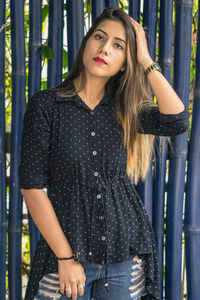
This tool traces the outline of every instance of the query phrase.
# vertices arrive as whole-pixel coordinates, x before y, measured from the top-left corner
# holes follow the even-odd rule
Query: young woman
[[[169,136],[181,134],[188,129],[188,112],[180,99],[161,73],[158,65],[153,62],[149,54],[143,28],[120,8],[108,8],[101,14],[83,39],[76,61],[66,79],[56,87],[40,91],[32,96],[25,114],[21,150],[21,162],[19,170],[21,191],[34,221],[42,234],[38,243],[32,265],[25,299],[84,299],[118,300],[141,299],[160,299],[159,282],[159,273],[153,231],[145,209],[134,187],[140,178],[144,179],[148,169],[153,147],[154,135]],[[158,105],[153,104],[150,91],[150,85],[157,99]],[[48,195],[42,190],[48,186]]]

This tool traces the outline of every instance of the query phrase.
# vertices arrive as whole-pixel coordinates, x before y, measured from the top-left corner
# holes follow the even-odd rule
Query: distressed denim
[[[105,281],[105,265],[101,265],[93,263],[82,262],[84,269],[86,277],[84,292],[83,296],[77,296],[77,300],[139,300],[143,296],[147,294],[145,281],[144,262],[136,256],[135,257],[131,256],[131,259],[127,261],[119,263],[115,263],[109,264],[108,280],[109,286],[109,291],[108,293],[104,285]],[[33,300],[67,300],[72,299],[60,293],[59,286],[59,282],[58,273],[52,273],[43,276],[39,284],[39,288]]]

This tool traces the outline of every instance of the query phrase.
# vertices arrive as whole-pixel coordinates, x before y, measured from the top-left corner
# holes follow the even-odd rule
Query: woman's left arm
[[[158,102],[159,111],[163,114],[178,114],[184,111],[185,107],[183,103],[174,90],[162,74],[162,73],[156,70],[152,70],[148,75],[147,74],[149,82]],[[137,59],[139,64],[143,67],[144,71],[153,63],[153,61],[149,53],[146,39],[144,30],[142,26],[137,22],[131,18],[132,23],[136,33],[137,49]]]

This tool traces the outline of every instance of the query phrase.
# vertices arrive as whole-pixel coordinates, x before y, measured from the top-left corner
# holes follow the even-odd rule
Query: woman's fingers
[[[136,34],[137,50],[137,59],[144,69],[146,68],[146,65],[149,65],[151,61],[151,59],[148,48],[145,32],[143,28],[138,22],[131,18],[130,19]]]
[[[60,291],[63,295],[65,291],[65,286],[64,282],[60,282]]]
[[[84,294],[84,290],[85,284],[83,283],[79,283],[77,287],[78,289],[79,296],[82,296]]]
[[[72,288],[68,285],[66,285],[65,290],[65,292],[68,298],[71,298],[72,292]]]

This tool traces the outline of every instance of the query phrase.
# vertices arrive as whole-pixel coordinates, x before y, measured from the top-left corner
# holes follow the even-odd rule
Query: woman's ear
[[[126,70],[126,63],[125,63],[120,70],[121,72],[122,70],[122,72]]]

